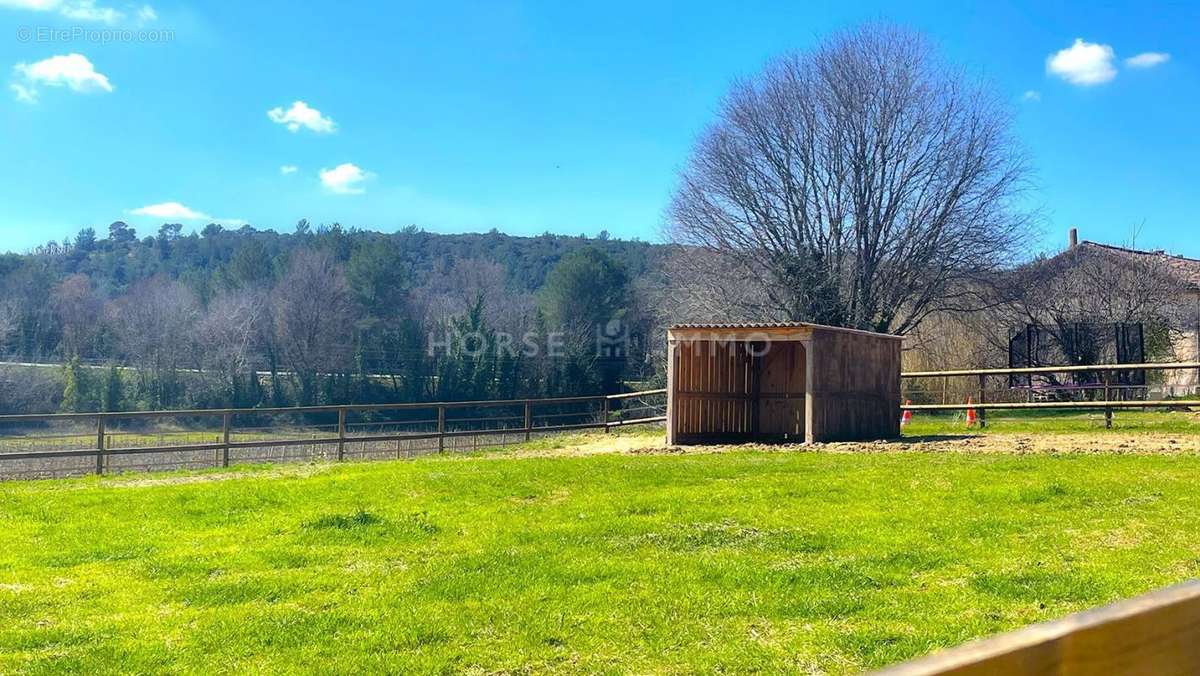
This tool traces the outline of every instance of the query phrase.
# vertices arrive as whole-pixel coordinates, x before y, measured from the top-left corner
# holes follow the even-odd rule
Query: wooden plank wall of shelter
[[[761,384],[759,390],[759,437],[804,443],[806,429],[807,351],[801,342],[773,342],[759,348],[759,369]]]
[[[712,440],[716,441],[753,434],[756,422],[755,390],[757,383],[755,376],[755,359],[748,344],[740,342],[700,341],[679,340],[675,348],[673,368],[676,380],[675,405],[677,439],[681,441]]]
[[[900,368],[902,343],[898,340],[885,339],[865,333],[817,329],[813,334],[812,343],[810,392],[813,396],[810,424],[813,440],[818,442],[894,438],[900,436],[901,396]]]
[[[1110,605],[978,641],[876,672],[876,676],[989,676],[1001,674],[1016,676],[1180,676],[1200,674],[1200,582],[1194,580]]]

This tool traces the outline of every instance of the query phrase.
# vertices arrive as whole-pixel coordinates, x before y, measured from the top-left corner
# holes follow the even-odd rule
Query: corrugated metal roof
[[[746,323],[687,323],[672,325],[669,329],[746,329],[769,328],[810,328],[818,326],[814,324],[795,322],[750,322]]]
[[[850,328],[800,322],[746,322],[744,323],[686,323],[673,325],[667,328],[671,331],[688,330],[734,331],[738,330],[747,331],[777,329],[810,329],[860,334],[901,340],[904,336],[899,336]]]

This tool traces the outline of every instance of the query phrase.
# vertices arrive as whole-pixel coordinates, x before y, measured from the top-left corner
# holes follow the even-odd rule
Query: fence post
[[[338,434],[337,457],[338,462],[343,461],[344,456],[346,433],[346,408],[338,408],[338,426],[337,430]]]
[[[986,418],[986,409],[982,406],[987,403],[986,401],[986,375],[981,374],[979,377],[979,401],[981,405],[978,411],[978,424],[981,429],[986,428],[987,423]]]
[[[227,412],[223,414],[222,425],[222,448],[221,465],[226,468],[229,466],[230,454],[231,414]]]
[[[1112,373],[1108,371],[1103,372],[1104,384],[1104,399],[1106,404],[1112,401],[1111,396],[1111,383]],[[1106,429],[1111,429],[1113,424],[1113,409],[1107,405],[1104,412],[1105,416],[1105,425]]]
[[[444,453],[445,447],[445,406],[438,406],[437,413],[438,453]]]
[[[106,444],[105,421],[103,417],[97,417],[97,447],[96,470],[96,475],[102,475],[104,472],[104,467]]]
[[[610,399],[606,396],[602,400],[602,414],[601,412],[604,433],[608,435],[609,431],[608,420],[610,412]]]
[[[524,438],[527,443],[531,440],[532,424],[532,404],[530,400],[526,400],[524,403]]]

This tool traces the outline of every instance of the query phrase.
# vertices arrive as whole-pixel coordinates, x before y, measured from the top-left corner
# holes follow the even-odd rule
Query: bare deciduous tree
[[[1016,327],[1032,324],[1050,332],[1060,344],[1066,345],[1080,342],[1080,336],[1067,336],[1089,326],[1100,331],[1114,324],[1142,324],[1149,330],[1160,329],[1167,332],[1158,348],[1166,350],[1182,326],[1190,328],[1182,315],[1181,301],[1188,285],[1173,273],[1166,254],[1086,243],[1053,258],[1037,260],[1013,272],[1006,281],[1014,287],[1006,294],[1015,300],[1011,305],[1009,325]],[[1099,355],[1084,353],[1065,356],[1083,363],[1096,363]],[[1085,340],[1085,345],[1075,347],[1086,352],[1101,349]]]
[[[1153,253],[1085,243],[1078,248],[1052,258],[1036,261],[1016,271],[1008,280],[1019,287],[1008,295],[1017,298],[1016,308],[1021,319],[1040,324],[1063,324],[1082,321],[1110,323],[1129,323],[1169,318],[1175,311],[1184,283],[1172,275],[1165,257]]]
[[[16,306],[10,299],[0,300],[0,356],[4,355],[8,339],[11,337],[16,330],[18,322]]]
[[[61,337],[60,353],[66,359],[77,356],[92,356],[90,348],[92,340],[98,329],[98,322],[102,309],[102,303],[93,290],[90,281],[86,275],[77,273],[67,277],[55,287],[52,296],[52,303],[61,328]]]
[[[517,335],[528,326],[535,305],[532,295],[511,289],[503,266],[497,263],[478,259],[457,259],[447,270],[433,274],[425,285],[415,291],[416,303],[431,322],[444,323],[451,318],[462,316],[479,300],[483,300],[484,318],[491,327]]]
[[[986,88],[940,61],[922,36],[898,27],[871,25],[835,36],[812,51],[778,58],[752,79],[736,83],[722,105],[717,120],[699,140],[669,209],[669,233],[675,242],[721,259],[720,274],[741,280],[723,311],[764,320],[810,321],[897,333],[910,332],[932,311],[970,303],[974,280],[1012,263],[1024,244],[1031,218],[1013,206],[1024,187],[1027,172],[1023,158],[1010,135],[1007,109]],[[677,286],[672,291],[686,295],[689,289]]]
[[[181,369],[194,369],[201,366],[195,348],[195,328],[200,316],[200,307],[193,293],[185,285],[162,274],[134,284],[125,295],[110,305],[108,313],[116,335],[121,354],[136,366],[141,388],[148,400],[146,404],[156,408],[173,404],[179,389],[178,374]]]
[[[264,292],[252,289],[243,289],[227,292],[211,301],[205,315],[198,326],[205,357],[205,370],[216,375],[221,389],[236,404],[238,384],[243,377],[255,377],[255,358],[258,353],[260,339],[267,330],[265,313],[266,301]]]
[[[348,371],[351,362],[350,345],[353,321],[352,300],[344,274],[330,255],[322,251],[300,250],[293,254],[287,271],[270,296],[275,342],[296,383],[301,404],[307,405],[316,402],[318,374]]]

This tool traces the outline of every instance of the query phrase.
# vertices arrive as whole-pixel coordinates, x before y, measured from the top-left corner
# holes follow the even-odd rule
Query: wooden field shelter
[[[764,441],[816,443],[820,442],[876,440],[899,437],[901,416],[900,387],[902,337],[811,324],[791,323],[783,324],[689,324],[668,328],[668,371],[667,438],[668,444],[717,443]]]

